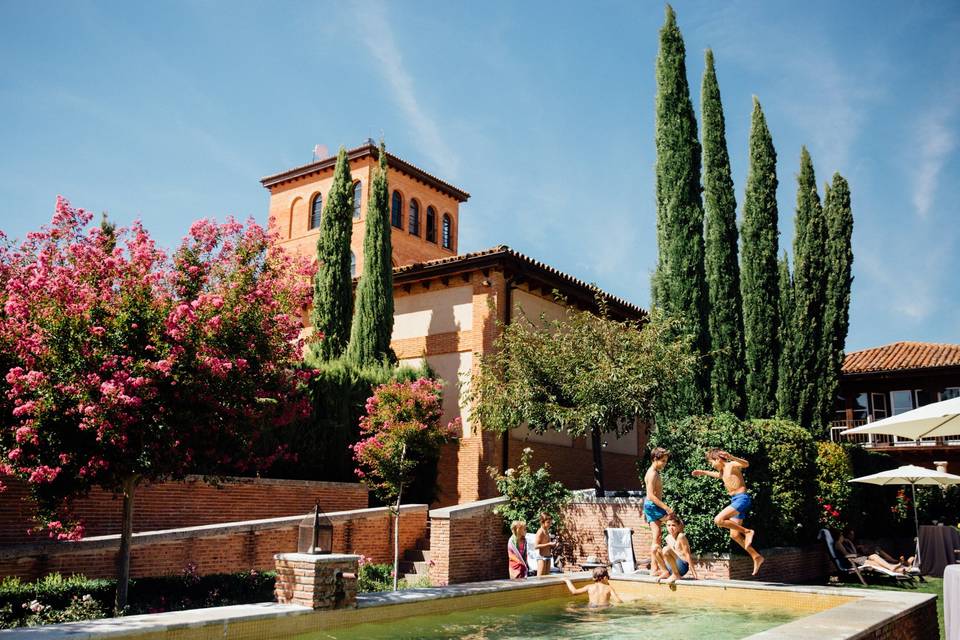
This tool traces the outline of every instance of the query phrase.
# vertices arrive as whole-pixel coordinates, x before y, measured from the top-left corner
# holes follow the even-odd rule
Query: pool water
[[[448,614],[416,616],[392,622],[363,624],[337,630],[328,630],[300,636],[300,640],[344,640],[400,638],[415,639],[498,640],[539,638],[684,640],[700,637],[712,640],[731,640],[743,638],[795,619],[805,614],[795,611],[746,605],[717,607],[699,603],[687,605],[664,604],[651,598],[642,597],[622,604],[602,609],[587,608],[585,600],[572,601],[568,598],[551,599],[519,606],[466,610]]]

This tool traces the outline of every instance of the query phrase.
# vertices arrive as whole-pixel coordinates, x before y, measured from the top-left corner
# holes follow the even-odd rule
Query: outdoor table
[[[945,568],[943,587],[944,609],[946,640],[960,640],[960,565],[950,565]]]
[[[919,527],[919,542],[921,561],[921,570],[923,575],[941,577],[946,566],[954,564],[957,560],[955,550],[960,549],[960,532],[954,526],[938,525],[924,525]]]

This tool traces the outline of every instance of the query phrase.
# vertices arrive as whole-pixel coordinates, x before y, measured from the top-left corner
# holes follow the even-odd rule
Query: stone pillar
[[[297,553],[282,553],[274,555],[277,576],[275,590],[276,600],[282,604],[294,604],[319,609],[356,608],[357,578],[360,555],[347,554],[324,554],[320,555]]]

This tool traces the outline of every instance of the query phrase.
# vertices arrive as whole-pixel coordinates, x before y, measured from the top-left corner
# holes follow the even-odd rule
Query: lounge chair
[[[612,572],[628,574],[636,572],[636,561],[632,541],[632,529],[626,528],[607,528],[604,533],[607,541],[608,561]]]
[[[869,575],[892,579],[898,582],[914,582],[913,575],[891,571],[887,569],[871,565],[857,565],[853,563],[851,557],[837,553],[833,537],[829,529],[821,529],[817,538],[825,542],[828,554],[839,575],[855,575],[863,585],[867,587],[867,582],[863,575]]]
[[[542,558],[542,554],[538,552],[535,546],[535,540],[536,534],[528,532],[525,537],[526,539],[528,575],[537,575],[538,561]],[[561,569],[555,565],[555,558],[550,556],[549,573],[563,573]]]

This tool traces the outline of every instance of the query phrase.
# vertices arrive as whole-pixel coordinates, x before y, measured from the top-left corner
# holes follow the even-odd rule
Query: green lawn
[[[892,583],[888,584],[872,584],[868,587],[865,587],[858,582],[845,584],[844,587],[877,589],[888,590],[910,591],[934,594],[937,596],[937,608],[940,630],[940,634],[941,640],[945,639],[943,600],[943,578],[927,577],[924,582],[916,582],[916,586],[904,586]]]

